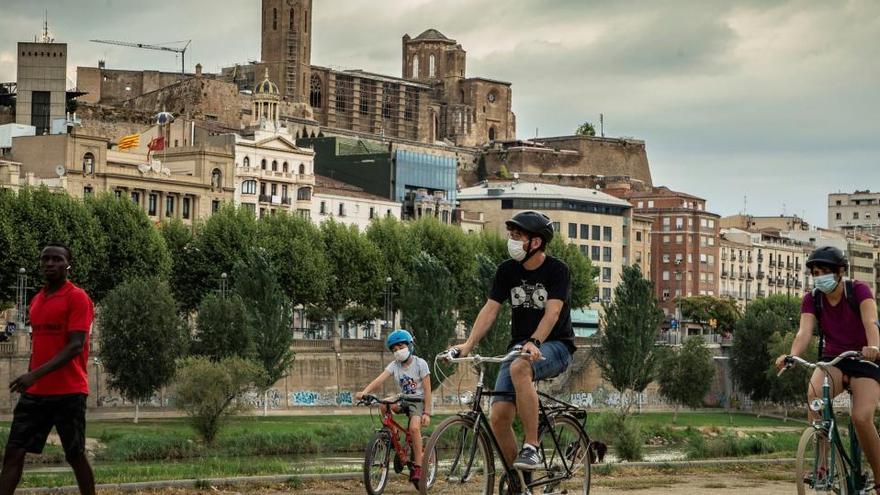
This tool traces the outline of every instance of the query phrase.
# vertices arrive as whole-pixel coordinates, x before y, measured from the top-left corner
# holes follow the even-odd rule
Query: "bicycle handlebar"
[[[811,369],[820,368],[824,369],[833,366],[846,359],[851,359],[870,364],[875,367],[880,367],[876,363],[862,359],[861,353],[857,351],[846,351],[828,362],[819,361],[812,363],[798,356],[786,356],[784,360],[785,365],[777,374],[778,377],[786,370],[797,364]]]
[[[452,363],[464,363],[471,362],[476,364],[489,363],[503,363],[521,357],[527,357],[532,355],[526,352],[522,352],[521,349],[514,349],[506,354],[492,357],[486,357],[475,354],[465,357],[458,357],[461,351],[457,348],[453,348],[438,354],[435,359],[436,360]],[[541,359],[546,359],[542,357]]]
[[[423,402],[423,397],[414,395],[404,394],[399,394],[391,398],[381,399],[374,395],[364,395],[357,403],[357,405],[369,406],[377,404],[393,405],[402,402]]]

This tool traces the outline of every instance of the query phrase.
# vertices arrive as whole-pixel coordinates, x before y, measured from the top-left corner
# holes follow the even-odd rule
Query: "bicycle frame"
[[[408,428],[405,428],[394,420],[393,415],[392,406],[389,404],[383,414],[382,421],[383,427],[389,431],[392,445],[399,459],[406,464],[410,460],[404,447],[400,442],[399,433],[401,430],[405,436],[405,444],[410,446],[412,451],[412,436]]]
[[[481,404],[483,397],[512,397],[516,395],[511,392],[498,392],[491,390],[486,390],[484,386],[484,363],[475,364],[478,372],[478,378],[477,385],[470,410],[459,415],[474,419],[473,444],[470,448],[468,465],[463,477],[467,478],[469,476],[477,446],[477,440],[481,428],[484,428],[490,441],[490,448],[494,449],[499,455],[503,472],[507,474],[509,480],[518,475],[519,471],[515,469],[507,461],[499,444]],[[560,456],[564,469],[562,475],[556,475],[548,469],[549,474],[533,480],[527,487],[532,488],[539,487],[571,478],[573,468],[564,456]],[[578,410],[576,406],[554,398],[538,390],[539,400],[539,418],[542,424],[551,426],[547,407],[542,399],[548,399],[559,406],[573,411]],[[557,452],[560,452],[559,438],[555,435],[553,429],[549,428],[550,435]],[[453,466],[457,465],[461,452],[457,452],[453,462]],[[546,455],[543,456],[546,464]],[[583,422],[587,422],[585,416]],[[492,465],[490,469],[495,470]]]
[[[839,432],[838,426],[834,414],[829,373],[824,367],[820,367],[824,374],[823,382],[822,419],[814,422],[812,426],[818,431],[822,432],[829,438],[828,447],[838,451],[841,457],[847,486],[850,492],[857,493],[865,487],[866,478],[863,472],[861,460],[861,452],[854,426],[852,421],[849,422],[848,431],[850,446],[848,453]],[[835,456],[831,455],[830,464],[826,469],[832,479],[835,471]],[[820,449],[817,449],[816,456],[820,455]]]

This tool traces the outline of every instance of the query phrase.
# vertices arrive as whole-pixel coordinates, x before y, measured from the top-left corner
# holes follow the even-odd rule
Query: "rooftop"
[[[548,198],[600,203],[630,208],[631,204],[626,201],[597,190],[544,183],[520,182],[511,182],[509,183],[486,183],[476,186],[462,189],[457,196],[459,200],[501,199]]]

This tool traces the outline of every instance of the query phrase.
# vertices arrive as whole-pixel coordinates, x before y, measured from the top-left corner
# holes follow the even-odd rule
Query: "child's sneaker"
[[[410,480],[418,490],[419,486],[419,482],[421,478],[422,473],[421,466],[414,465],[410,471]]]

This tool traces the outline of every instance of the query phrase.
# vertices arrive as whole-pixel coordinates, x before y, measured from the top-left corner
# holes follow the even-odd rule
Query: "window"
[[[609,282],[611,281],[612,273],[612,269],[609,267],[603,267],[602,270],[602,278],[603,282]]]
[[[603,261],[608,262],[612,261],[612,248],[610,247],[603,247]]]
[[[641,263],[642,261],[642,252],[640,251],[636,251],[635,254],[635,262],[637,263]]]
[[[587,245],[580,245],[579,247],[580,253],[584,256],[589,256],[589,246]]]
[[[191,199],[188,197],[184,197],[182,203],[182,216],[185,220],[190,218],[190,213]]]
[[[677,217],[675,220],[675,226],[677,230],[680,230],[684,228],[684,218],[682,217]]]
[[[418,55],[417,55],[413,57],[412,62],[412,77],[414,78],[418,78],[419,76],[419,60]]]
[[[560,232],[560,223],[558,222],[552,222],[552,227],[553,231],[557,233]]]
[[[212,188],[218,189],[222,187],[222,175],[219,169],[215,168],[212,172],[211,178],[211,182]]]
[[[369,217],[370,219],[374,219],[375,217],[375,207],[370,207],[369,210]]]
[[[93,188],[90,186],[84,186],[83,193],[84,191],[84,196],[87,197],[91,196],[93,193]]]
[[[432,53],[429,57],[429,77],[434,77],[436,72],[435,59],[435,57]]]
[[[715,226],[715,221],[713,219],[709,219],[708,222],[708,227],[710,228],[714,228]]]
[[[246,180],[242,182],[242,194],[256,194],[257,183],[256,180]]]
[[[853,216],[852,218],[856,220],[858,219],[858,212],[853,212]]]
[[[641,242],[642,240],[642,233],[641,231],[637,231],[636,234],[636,240],[637,242]]]
[[[710,265],[714,265],[715,261],[714,255],[709,254],[707,257],[708,263]]]
[[[654,206],[654,202],[653,200],[649,200],[648,203],[648,208],[653,208]]]
[[[287,199],[288,197],[288,185],[282,185],[282,188],[281,193],[282,199]]]
[[[591,249],[591,259],[594,261],[600,261],[600,246],[592,246]]]
[[[310,105],[314,108],[322,108],[322,86],[320,77],[316,74],[312,74],[310,81]]]
[[[299,173],[300,175],[304,175],[305,173],[305,165],[301,163],[299,166]]]
[[[278,170],[278,164],[276,160],[273,160],[271,164],[271,170],[274,172]]]
[[[668,226],[671,225],[671,217],[663,217],[662,219],[662,223],[664,226]]]
[[[569,223],[568,226],[568,235],[569,239],[576,239],[577,237],[578,229],[578,225],[575,223]]]
[[[272,27],[273,30],[277,30],[277,26],[278,16],[277,8],[273,8]]]
[[[250,162],[249,157],[244,157],[243,162],[243,167],[248,168],[250,167]]]
[[[669,289],[663,289],[662,292],[662,298],[665,300],[669,299],[670,295],[670,293]]]
[[[601,226],[597,225],[593,225],[592,228],[592,239],[597,241],[601,239]]]
[[[683,242],[683,236],[681,235],[676,235],[676,243],[678,244],[682,244]]]
[[[260,185],[260,194],[262,195],[266,195],[266,182],[261,182]]]
[[[676,271],[675,274],[675,280],[677,281],[681,281],[682,279],[682,272],[678,271]]]
[[[670,255],[668,254],[664,254],[663,253],[662,258],[663,263],[669,263],[670,261]]]
[[[140,203],[140,193],[136,191],[132,191],[130,194],[131,200],[134,203],[139,205]]]
[[[681,263],[683,260],[683,255],[680,253],[676,253],[675,258],[675,262],[677,263]]]
[[[288,173],[289,171],[289,165],[287,161],[283,162],[282,170],[284,173]]]
[[[36,127],[36,135],[42,135],[48,133],[50,125],[50,91],[31,91],[31,120],[30,124]]]
[[[580,224],[580,239],[585,239],[583,240],[589,239],[589,225],[584,224]]]
[[[117,199],[117,200],[121,198],[123,191],[119,189],[118,189],[114,191],[115,199]]]
[[[338,206],[338,216],[343,217],[345,216],[345,207],[344,203],[340,203]]]
[[[612,240],[612,229],[610,226],[607,226],[603,227],[603,240],[607,242],[611,242]]]
[[[262,159],[261,162],[261,170],[266,170],[267,168],[267,163],[266,159]]]
[[[490,127],[488,133],[488,137],[489,141],[494,141],[496,138],[496,131],[494,126],[492,127]]]
[[[220,205],[220,201],[216,199],[212,201],[212,213],[215,213],[219,211]],[[255,210],[255,205],[251,204],[250,204],[252,212],[253,211]],[[243,204],[243,206],[247,206],[247,204]]]
[[[166,199],[165,216],[173,216],[174,213],[175,199],[173,196],[167,196]]]
[[[277,184],[273,183],[271,185],[271,196],[276,196],[277,194]]]
[[[715,241],[714,237],[707,237],[707,241],[709,246],[713,246],[715,245]]]
[[[303,188],[298,189],[297,196],[297,200],[310,200],[311,198],[311,189],[307,187],[303,187]]]
[[[642,201],[638,201],[637,206],[637,208],[641,208],[640,209],[644,207],[644,202]]]
[[[700,263],[707,263],[707,255],[705,254],[700,254]]]
[[[841,205],[841,200],[836,200],[836,205],[839,206]]]
[[[703,227],[707,227],[707,219],[703,218],[701,218],[700,221],[700,226]]]
[[[386,216],[388,217],[392,217],[392,211],[391,209],[387,209],[386,212]]]
[[[310,218],[310,210],[304,209],[298,209],[297,212],[299,216],[303,218],[308,219]]]
[[[662,274],[662,280],[666,281],[670,280],[670,272],[668,271],[663,271]]]
[[[668,244],[670,241],[670,236],[668,235],[664,235],[662,239],[663,239],[663,243],[664,243]]]
[[[149,194],[148,203],[148,215],[153,216],[157,214],[157,194]]]
[[[612,300],[611,299],[611,288],[606,288],[603,288],[603,300],[608,301]]]
[[[326,215],[327,213],[327,206],[325,201],[321,201],[320,204],[320,208],[319,213],[322,215]]]
[[[95,159],[93,154],[90,152],[84,153],[82,164],[82,170],[83,174],[88,175],[92,175],[95,173],[94,166]]]

